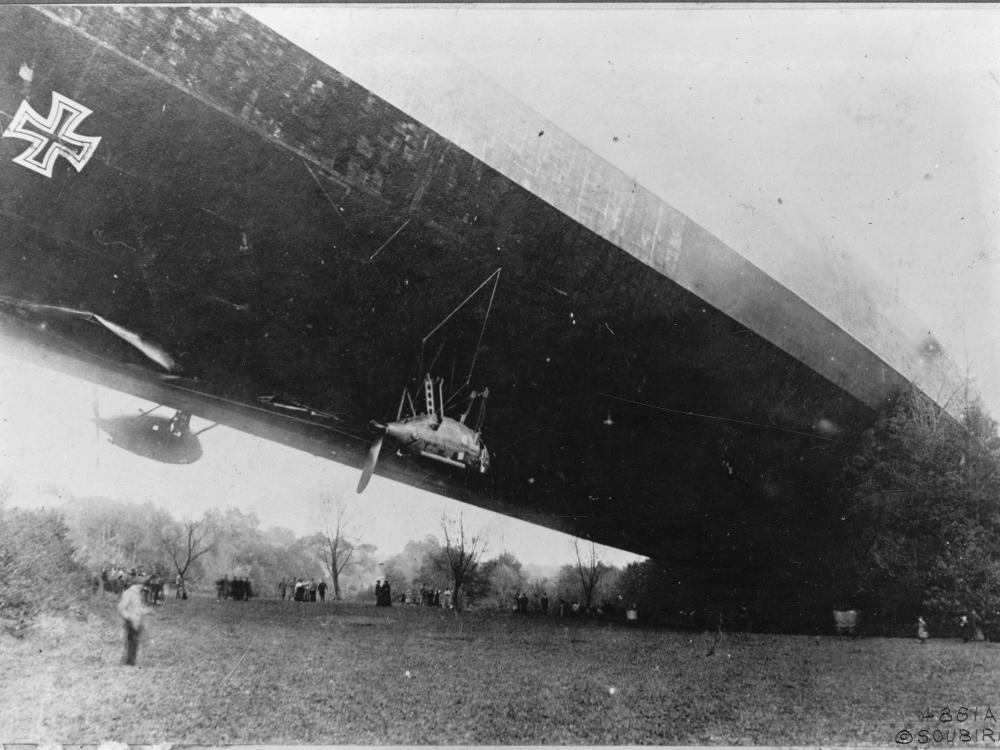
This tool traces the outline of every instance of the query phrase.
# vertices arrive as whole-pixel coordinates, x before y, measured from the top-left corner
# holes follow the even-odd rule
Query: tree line
[[[615,582],[619,571],[600,562],[594,546],[574,563],[541,571],[528,569],[508,550],[487,558],[488,540],[483,534],[470,532],[462,515],[441,517],[440,534],[410,541],[400,553],[386,556],[360,538],[346,504],[333,497],[321,497],[315,505],[315,532],[300,536],[285,528],[263,528],[255,514],[237,508],[211,509],[196,518],[179,519],[157,505],[96,497],[73,499],[57,510],[26,510],[5,507],[0,499],[0,619],[37,610],[46,599],[32,592],[43,581],[47,591],[60,591],[52,599],[65,602],[67,593],[86,591],[100,571],[108,567],[140,571],[169,582],[182,575],[188,591],[211,592],[215,581],[225,575],[251,579],[257,595],[276,596],[281,579],[301,578],[327,581],[333,600],[373,601],[375,580],[390,580],[397,595],[422,587],[452,591],[454,603],[479,607],[511,608],[518,593],[577,602],[586,609],[599,602],[616,600]]]
[[[915,390],[902,394],[865,435],[843,477],[844,502],[840,519],[843,555],[829,560],[844,598],[851,598],[889,628],[911,622],[923,613],[943,623],[974,609],[996,626],[1000,624],[1000,443],[996,424],[979,401],[968,401],[949,411],[947,403],[940,405]]]
[[[824,486],[805,491],[793,508],[768,508],[757,521],[763,532],[732,539],[733,560],[749,560],[759,553],[754,547],[760,538],[775,537],[782,541],[767,548],[770,556],[764,574],[729,567],[723,576],[652,560],[627,567],[619,583],[623,597],[637,601],[645,620],[713,627],[721,620],[731,627],[789,632],[830,632],[832,609],[861,611],[864,631],[875,634],[914,636],[918,616],[931,624],[932,633],[953,634],[962,615],[975,609],[1000,639],[1000,443],[996,423],[979,402],[959,393],[940,404],[914,388],[897,394],[876,416],[869,428],[851,441],[840,471]]]

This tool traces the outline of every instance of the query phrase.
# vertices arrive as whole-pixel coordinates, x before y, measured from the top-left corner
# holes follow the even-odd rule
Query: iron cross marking
[[[51,179],[55,164],[59,156],[63,156],[79,173],[95,153],[101,137],[81,135],[74,130],[93,111],[53,90],[49,115],[44,118],[29,105],[27,100],[23,100],[8,127],[4,131],[2,136],[27,140],[32,145],[19,155],[11,161]]]

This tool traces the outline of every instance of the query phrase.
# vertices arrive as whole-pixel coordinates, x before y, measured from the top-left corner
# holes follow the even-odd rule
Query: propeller
[[[365,462],[362,469],[362,474],[357,487],[357,493],[362,493],[369,482],[374,470],[382,445],[384,437],[384,427],[383,432],[379,434],[369,449]]]
[[[370,425],[381,432],[369,448],[368,454],[362,468],[362,474],[357,487],[357,493],[362,493],[369,482],[372,475],[379,456],[383,440],[388,426],[373,420]],[[401,419],[405,403],[409,400],[411,413],[415,415],[415,408],[407,390],[404,387],[396,418],[397,422]]]

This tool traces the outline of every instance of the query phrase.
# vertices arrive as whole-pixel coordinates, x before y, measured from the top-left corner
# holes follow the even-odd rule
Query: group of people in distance
[[[228,574],[223,577],[215,581],[217,595],[217,599],[231,599],[239,601],[247,601],[254,596],[253,587],[251,579],[247,577],[236,576],[229,580]]]
[[[135,568],[126,569],[124,566],[105,565],[93,582],[93,590],[103,589],[107,593],[122,594],[132,583],[134,579],[142,579],[141,596],[143,604],[162,604],[164,597],[163,590],[164,584],[163,580],[155,574],[147,574]]]
[[[975,609],[971,609],[967,614],[962,614],[958,619],[957,624],[960,637],[966,644],[970,641],[986,641],[986,636],[984,632],[984,620]],[[926,621],[921,614],[917,621],[917,638],[922,644],[931,636]]]
[[[316,601],[325,602],[325,596],[327,589],[327,585],[323,579],[317,581],[311,578],[307,580],[294,577],[287,579],[283,578],[277,585],[277,591],[280,599],[285,600],[316,602]]]
[[[548,614],[549,602],[548,596],[545,592],[540,596],[535,593],[529,610],[529,600],[527,594],[522,591],[518,591],[514,597],[514,605],[512,611],[518,614],[529,614],[529,612],[537,612],[543,614]],[[566,603],[560,599],[560,615],[565,616]],[[579,610],[578,604],[576,609],[571,610],[575,613]]]
[[[421,584],[419,589],[408,588],[402,593],[398,595],[397,600],[398,604],[414,605],[430,607],[440,607],[448,609],[452,607],[452,590],[433,589]],[[391,606],[393,600],[389,581],[377,580],[375,587],[376,606]]]
[[[399,598],[400,603],[434,607],[448,607],[451,602],[443,603],[442,598],[445,593],[450,600],[450,592],[443,592],[439,589],[431,589],[420,583],[419,589],[415,591],[411,588],[407,588],[405,592]]]

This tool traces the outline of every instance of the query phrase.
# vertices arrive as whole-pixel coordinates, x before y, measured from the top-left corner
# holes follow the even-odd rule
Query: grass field
[[[310,604],[270,601],[169,600],[153,614],[136,669],[119,666],[123,639],[112,596],[97,596],[87,617],[45,618],[23,639],[0,634],[0,742],[244,744],[248,743],[369,744],[892,744],[899,729],[984,731],[997,723],[983,717],[988,706],[1000,717],[1000,646],[933,640],[923,646],[912,640],[725,634],[713,655],[706,655],[711,636],[606,623],[472,612],[457,619],[441,610],[397,607],[387,610],[359,604]],[[977,710],[978,718],[941,723],[940,711],[947,706],[955,719],[961,706]],[[930,706],[937,718],[918,718]]]

